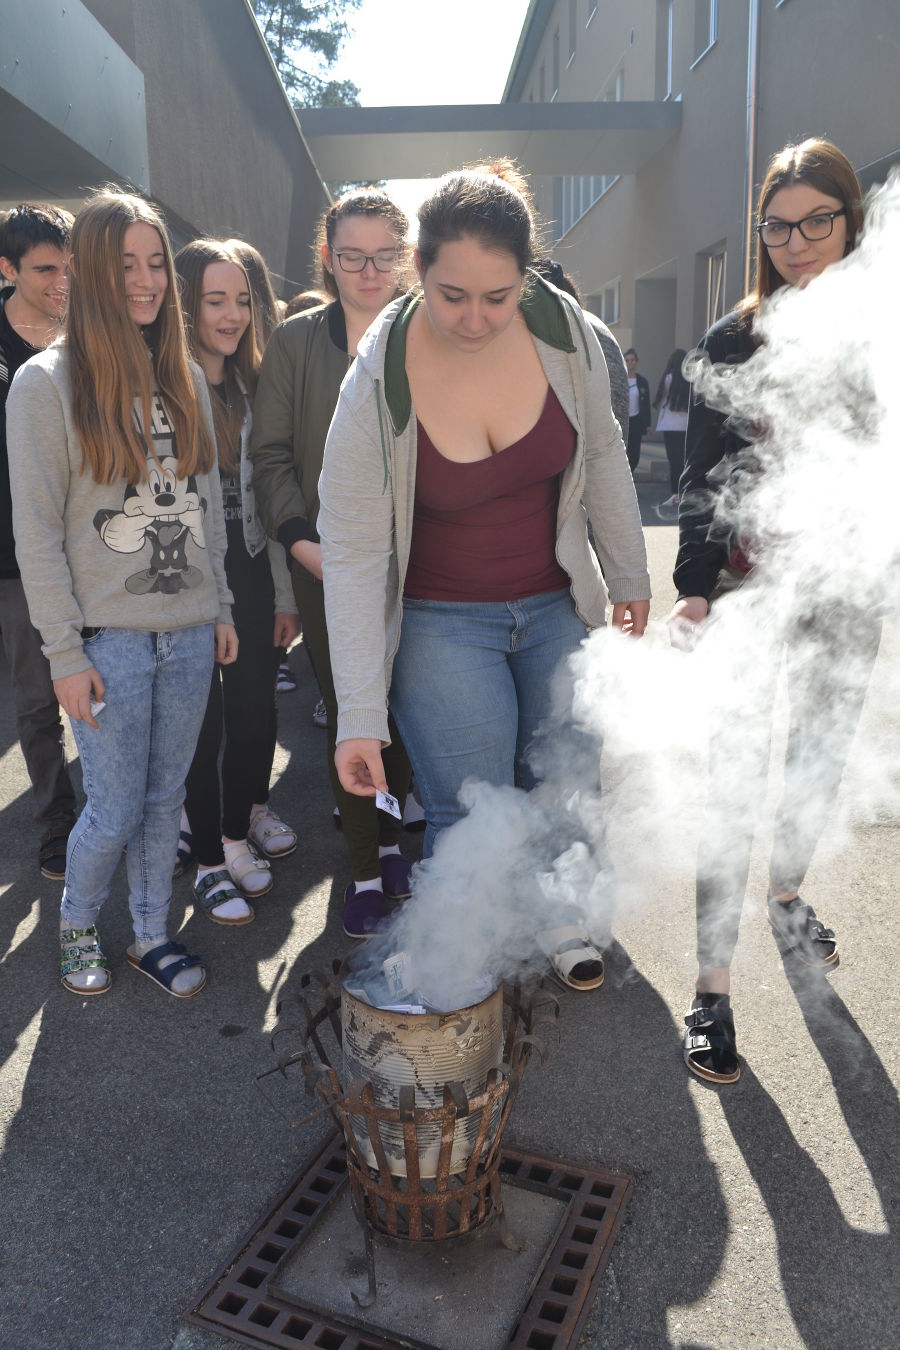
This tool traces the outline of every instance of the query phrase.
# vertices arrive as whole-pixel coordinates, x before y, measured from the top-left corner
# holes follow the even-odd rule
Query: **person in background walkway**
[[[530,269],[535,249],[535,223],[522,179],[509,161],[446,175],[420,208],[416,264],[422,288],[396,300],[367,332],[345,384],[328,435],[320,486],[319,522],[332,662],[339,706],[336,764],[345,791],[370,797],[385,786],[383,751],[393,743],[387,703],[409,750],[427,819],[424,856],[431,857],[436,834],[463,817],[460,788],[466,778],[528,789],[535,779],[526,753],[550,710],[553,674],[593,628],[606,623],[607,590],[585,526],[589,516],[613,607],[613,624],[639,635],[647,622],[650,588],[640,516],[619,428],[610,408],[609,381],[599,342],[577,304]],[[603,981],[603,963],[582,924],[549,930],[541,941],[558,975],[574,988],[594,989]]]
[[[196,903],[215,922],[234,926],[251,922],[254,910],[246,901],[267,893],[272,885],[270,862],[294,852],[298,836],[269,807],[269,785],[276,743],[275,670],[279,651],[297,637],[298,619],[283,548],[267,538],[256,511],[247,452],[259,359],[249,278],[235,255],[219,241],[201,238],[181,248],[175,259],[191,353],[203,370],[210,387],[227,537],[225,564],[239,646],[236,662],[213,673],[205,717],[186,784],[185,808],[198,865],[193,892]]]
[[[629,398],[629,423],[626,449],[628,461],[633,475],[639,463],[643,435],[649,430],[652,421],[649,385],[645,377],[637,373],[638,357],[635,347],[629,347],[624,354],[628,378]]]
[[[254,465],[253,481],[261,515],[271,536],[281,541],[293,560],[293,582],[304,634],[326,705],[328,765],[353,874],[344,894],[343,925],[348,936],[366,937],[386,913],[385,900],[406,898],[410,893],[410,866],[400,853],[401,823],[343,787],[334,763],[338,709],[331,668],[332,629],[326,626],[321,553],[316,527],[319,481],[327,432],[343,382],[364,332],[397,292],[405,257],[406,217],[383,190],[359,188],[344,195],[333,204],[321,221],[318,245],[322,285],[332,298],[328,305],[291,317],[276,330],[263,359],[255,407],[251,448]],[[385,779],[402,812],[410,780],[410,763],[396,729],[392,724]],[[384,596],[373,601],[381,615]]]
[[[0,222],[0,273],[5,287],[0,292],[0,632],[9,666],[19,739],[32,787],[35,821],[40,835],[38,858],[41,874],[50,880],[64,880],[67,839],[77,814],[75,796],[66,765],[62,723],[48,663],[42,651],[40,636],[30,620],[15,549],[6,431],[6,404],[9,387],[18,369],[60,336],[68,289],[68,251],[73,218],[68,212],[44,203],[23,203],[7,212]]]
[[[844,604],[829,604],[826,613],[808,596],[787,637],[786,654],[790,716],[782,801],[777,814],[770,866],[768,918],[780,947],[814,971],[829,972],[839,964],[837,941],[798,894],[816,847],[833,808],[880,641],[881,626],[872,596],[848,594]],[[683,1056],[690,1071],[709,1082],[733,1083],[741,1076],[730,995],[730,966],[737,940],[756,824],[767,785],[771,718],[781,652],[760,632],[756,664],[766,673],[761,692],[750,698],[743,716],[714,728],[711,745],[709,797],[699,851],[696,894],[698,978],[683,1040]],[[756,285],[738,307],[708,330],[700,345],[713,363],[732,366],[752,359],[759,343],[753,328],[768,299],[785,286],[802,288],[854,249],[864,221],[860,186],[849,160],[831,142],[814,139],[782,149],[770,162],[758,196]],[[744,441],[724,415],[696,396],[689,412],[685,468],[680,482],[679,547],[674,576],[679,597],[669,619],[699,626],[720,596],[744,582],[754,569],[751,543],[722,535],[715,527],[716,489],[734,494],[747,479]],[[744,475],[726,473],[729,462]]]
[[[684,467],[685,443],[690,397],[690,387],[682,371],[682,365],[686,355],[685,349],[674,349],[668,360],[654,399],[654,407],[658,408],[657,432],[662,432],[669,466],[671,494],[669,498],[659,503],[656,510],[661,519],[676,520],[679,501],[679,481]]]
[[[32,620],[41,632],[60,704],[70,717],[88,800],[69,837],[60,920],[60,972],[64,987],[79,996],[103,994],[112,982],[95,925],[125,848],[134,941],[127,961],[176,998],[193,997],[206,983],[201,960],[165,938],[184,784],[206,705],[213,659],[230,664],[238,652],[224,567],[225,533],[209,399],[203,374],[188,358],[171,251],[162,216],[144,198],[107,188],[90,197],[73,225],[70,292],[65,338],[21,367],[7,402],[9,454],[18,560]]]

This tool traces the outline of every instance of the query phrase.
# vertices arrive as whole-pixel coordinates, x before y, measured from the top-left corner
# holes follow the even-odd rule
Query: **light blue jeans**
[[[97,730],[82,721],[71,722],[81,762],[86,804],[68,839],[66,876],[61,909],[64,922],[76,929],[93,925],[109,892],[112,878],[125,846],[130,908],[136,940],[157,943],[165,941],[185,781],[206,708],[214,655],[213,624],[163,632],[107,628],[84,641],[85,653],[104,681],[106,708],[97,715]]]
[[[471,777],[497,785],[535,786],[525,753],[550,710],[553,674],[588,635],[568,588],[515,601],[471,603],[405,599],[400,643],[393,667],[389,704],[411,761],[428,821],[423,854],[430,857],[438,831],[451,825],[464,814],[458,795],[464,779]]]

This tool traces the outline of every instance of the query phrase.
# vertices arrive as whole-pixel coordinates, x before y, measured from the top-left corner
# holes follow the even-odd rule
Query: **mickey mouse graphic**
[[[152,552],[148,567],[127,577],[124,585],[130,593],[140,595],[153,593],[174,594],[202,583],[203,571],[187,562],[187,544],[189,536],[197,547],[205,549],[202,523],[207,504],[198,494],[195,477],[179,479],[176,474],[176,457],[166,456],[157,461],[149,459],[147,480],[126,488],[122,510],[100,509],[92,521],[105,546],[118,553],[137,553],[149,542]]]

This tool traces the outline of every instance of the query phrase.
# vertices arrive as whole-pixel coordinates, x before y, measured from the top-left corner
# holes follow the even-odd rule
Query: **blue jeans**
[[[97,920],[125,845],[130,907],[136,940],[159,943],[165,940],[185,781],[205,711],[214,657],[213,624],[163,632],[107,628],[84,642],[85,653],[104,681],[106,708],[97,715],[97,730],[82,721],[71,722],[81,761],[86,804],[69,837],[61,915],[68,926],[85,929]]]
[[[459,788],[470,777],[496,785],[535,786],[525,753],[550,710],[552,681],[557,668],[585,640],[587,629],[576,613],[570,592],[566,589],[509,602],[471,603],[405,599],[401,638],[393,669],[389,704],[413,766],[428,824],[424,847],[425,857],[431,854],[437,833],[462,817]]]

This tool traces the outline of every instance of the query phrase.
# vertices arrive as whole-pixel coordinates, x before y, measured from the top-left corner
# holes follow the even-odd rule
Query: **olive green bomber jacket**
[[[253,488],[260,517],[269,536],[281,542],[289,557],[292,544],[301,539],[317,540],[318,485],[327,434],[343,380],[351,363],[346,350],[346,330],[341,304],[334,302],[291,317],[275,330],[266,348],[255,397],[250,452],[253,468]]]

